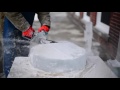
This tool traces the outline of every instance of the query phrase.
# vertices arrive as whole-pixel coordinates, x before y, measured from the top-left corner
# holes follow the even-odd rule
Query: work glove
[[[38,31],[37,35],[30,41],[33,42],[40,44],[42,44],[45,43],[43,44],[48,43],[46,39],[47,39],[47,36],[50,28],[48,26],[44,25],[38,29]]]
[[[33,26],[30,26],[29,29],[26,30],[22,32],[22,37],[23,37],[29,40],[32,39],[32,38],[34,35],[35,30],[31,27]]]
[[[49,32],[50,27],[45,25],[44,25],[38,29],[38,33],[42,31],[43,31],[47,33]]]

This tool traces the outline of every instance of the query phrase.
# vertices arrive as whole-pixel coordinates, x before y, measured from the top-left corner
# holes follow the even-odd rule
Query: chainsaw
[[[40,32],[33,36],[33,37],[30,41],[30,46],[32,46],[32,47],[39,44],[45,44],[54,43],[58,43],[56,41],[48,40],[46,36],[47,36],[47,33],[43,31]]]

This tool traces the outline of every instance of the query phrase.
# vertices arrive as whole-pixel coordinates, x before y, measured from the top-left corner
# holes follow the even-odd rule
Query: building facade
[[[119,60],[120,60],[120,54],[116,53],[118,52],[118,47],[120,32],[120,12],[67,12],[67,14],[68,18],[72,21],[77,25],[81,27],[83,27],[85,26],[81,24],[81,20],[86,20],[84,21],[92,22],[93,24],[93,38],[99,42],[102,49],[102,51],[100,52],[100,56],[102,59],[104,55],[105,56],[107,57],[106,60],[111,59],[113,60],[116,59],[116,55]]]

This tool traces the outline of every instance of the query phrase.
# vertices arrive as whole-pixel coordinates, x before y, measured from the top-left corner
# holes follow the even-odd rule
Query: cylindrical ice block
[[[56,43],[44,44],[40,44],[35,46],[30,49],[29,57],[31,58],[30,61],[31,59],[31,64],[36,68],[43,70],[47,72],[59,73],[62,72],[68,72],[76,70],[79,70],[84,68],[86,64],[86,53],[85,49],[78,46],[70,42],[62,42],[64,43],[60,42],[62,43]]]

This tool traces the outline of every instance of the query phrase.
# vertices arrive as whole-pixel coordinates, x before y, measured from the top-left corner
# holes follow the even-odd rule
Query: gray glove
[[[43,31],[42,31],[38,33],[37,34],[37,35],[32,38],[31,41],[32,42],[34,42],[38,44],[46,44],[47,43],[47,39],[46,41],[47,37],[48,33],[47,33]]]

